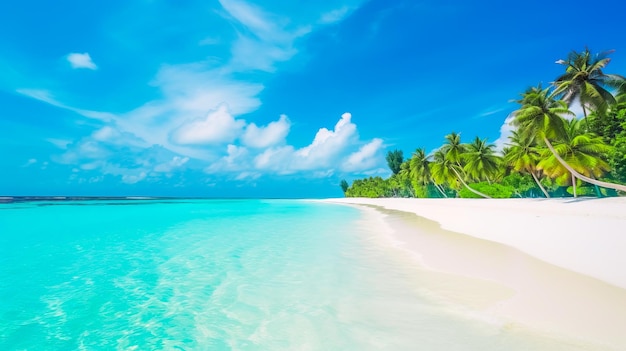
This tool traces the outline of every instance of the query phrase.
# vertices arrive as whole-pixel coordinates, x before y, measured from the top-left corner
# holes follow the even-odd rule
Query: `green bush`
[[[478,182],[480,183],[468,184],[471,188],[480,192],[493,198],[511,198],[515,190],[512,186],[507,186],[495,183],[491,184],[484,182]],[[460,190],[459,194],[461,198],[483,198],[464,187]]]

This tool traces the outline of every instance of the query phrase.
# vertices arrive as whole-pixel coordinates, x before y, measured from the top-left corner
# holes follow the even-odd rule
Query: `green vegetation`
[[[345,180],[341,180],[340,185],[341,188],[344,194],[345,194],[349,187],[349,185],[347,181]]]
[[[620,75],[603,73],[610,60],[608,51],[594,56],[588,48],[581,52],[571,52],[566,59],[557,61],[566,69],[548,88],[532,87],[526,90],[516,102],[520,106],[512,115],[513,130],[506,147],[500,151],[485,139],[477,137],[470,143],[463,143],[460,133],[453,132],[445,136],[443,145],[428,155],[424,148],[417,148],[408,160],[404,160],[402,150],[389,151],[385,158],[392,174],[388,179],[378,177],[356,180],[343,191],[347,197],[443,197],[488,198],[572,196],[614,196],[626,193],[626,111],[626,78]],[[584,117],[579,121],[569,107],[579,103]]]
[[[395,151],[390,151],[387,153],[386,160],[389,167],[393,174],[395,175],[399,173],[401,169],[401,166],[403,162],[403,152],[400,150],[393,150]]]

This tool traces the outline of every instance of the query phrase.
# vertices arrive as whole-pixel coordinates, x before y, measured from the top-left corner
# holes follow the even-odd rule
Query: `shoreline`
[[[357,205],[366,205],[409,213],[438,222],[441,228],[478,238],[503,244],[517,249],[539,259],[562,268],[593,277],[626,290],[626,238],[626,198],[580,199],[449,199],[367,198],[337,198],[320,200],[324,202]]]
[[[626,214],[619,212],[626,208],[626,198],[573,201],[569,199],[539,200],[389,199],[346,198],[321,200],[325,202],[347,205],[363,209],[364,215],[372,221],[372,225],[383,222],[384,226],[376,225],[391,253],[415,268],[416,289],[424,290],[473,319],[489,323],[494,322],[504,328],[522,328],[561,339],[593,344],[617,349],[626,343],[622,328],[626,323],[626,291],[621,267],[626,267],[625,234],[616,233],[626,226]],[[602,261],[598,264],[589,264],[590,259]]]

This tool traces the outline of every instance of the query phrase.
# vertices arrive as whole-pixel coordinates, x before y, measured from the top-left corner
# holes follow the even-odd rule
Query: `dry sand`
[[[429,274],[421,273],[421,283],[436,297],[467,309],[478,318],[486,320],[494,319],[513,327],[518,325],[576,340],[583,340],[605,345],[618,350],[626,344],[626,198],[588,199],[511,199],[493,200],[471,199],[378,199],[346,198],[324,201],[355,205],[375,206],[385,217],[378,216],[388,227],[387,231],[397,248]],[[369,209],[370,217],[375,217],[375,211]]]

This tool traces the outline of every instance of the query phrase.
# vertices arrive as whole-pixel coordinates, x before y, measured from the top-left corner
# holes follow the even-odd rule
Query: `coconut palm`
[[[441,148],[445,155],[447,159],[458,166],[462,169],[461,163],[462,159],[461,156],[466,150],[466,146],[461,143],[461,137],[459,133],[453,132],[445,136],[446,143]]]
[[[466,151],[460,156],[465,162],[463,169],[468,176],[475,181],[486,180],[490,183],[495,176],[499,168],[500,160],[495,151],[495,144],[488,144],[486,139],[481,139],[477,136],[473,142],[465,146]]]
[[[616,98],[617,103],[626,103],[626,82],[624,82],[618,89],[617,91]]]
[[[412,155],[410,162],[411,179],[414,181],[414,187],[417,194],[417,190],[419,187],[426,188],[432,183],[435,187],[442,195],[444,197],[448,197],[438,184],[433,181],[431,172],[430,167],[431,166],[430,157],[426,155],[424,148],[418,148]]]
[[[439,161],[438,166],[446,168],[449,174],[453,174],[458,182],[459,182],[470,191],[484,198],[490,198],[490,197],[470,187],[464,180],[465,174],[463,168],[462,162],[464,158],[463,154],[467,151],[467,146],[461,143],[460,134],[454,132],[445,136],[447,143],[442,146],[439,150],[441,154],[436,156],[434,161]],[[446,162],[441,161],[437,158],[443,156]]]
[[[537,145],[535,135],[527,135],[523,134],[518,131],[513,131],[511,136],[508,137],[510,141],[509,146],[504,153],[504,162],[514,170],[521,173],[527,173],[531,175],[538,186],[547,198],[551,197],[538,179],[540,172],[537,168],[537,165],[540,159],[540,150]]]
[[[615,103],[616,99],[606,88],[620,88],[626,80],[623,76],[612,74],[605,74],[603,70],[611,60],[608,56],[612,51],[608,51],[593,56],[587,47],[583,52],[572,51],[568,56],[566,60],[559,60],[555,62],[566,66],[566,72],[557,78],[553,84],[555,87],[553,94],[567,102],[570,107],[575,100],[580,103],[588,127],[587,115],[588,109],[592,109],[601,115],[605,112],[609,104]]]
[[[402,180],[403,181],[410,181],[410,164],[408,159],[400,164],[400,169],[398,173],[398,178]]]
[[[401,164],[400,171],[398,174],[398,177],[402,185],[402,189],[405,194],[404,196],[414,196],[412,187],[411,182],[411,177],[410,164],[408,159]]]
[[[453,173],[452,168],[453,164],[450,160],[446,158],[446,154],[440,149],[439,149],[434,152],[432,156],[433,160],[430,165],[431,175],[434,183],[440,186],[446,185],[450,188],[458,191],[458,183],[457,176]]]
[[[575,177],[591,184],[622,191],[626,191],[626,186],[597,180],[584,175],[573,168],[565,161],[555,149],[549,139],[563,140],[567,139],[566,121],[560,116],[565,115],[573,116],[573,113],[569,110],[564,102],[553,98],[548,89],[541,90],[539,86],[539,89],[529,89],[523,96],[522,102],[524,103],[520,109],[514,112],[514,117],[513,124],[521,128],[521,132],[528,135],[533,135],[542,140],[554,156],[557,161]]]
[[[554,144],[554,148],[561,157],[574,169],[578,172],[588,177],[598,178],[610,170],[608,162],[604,159],[612,148],[604,142],[602,138],[592,133],[588,133],[584,131],[579,120],[572,120],[567,122],[566,129],[566,138]],[[550,177],[556,179],[557,183],[564,184],[570,183],[573,187],[573,193],[576,198],[577,194],[576,189],[577,183],[575,177],[564,167],[558,161],[553,155],[546,155],[548,156],[538,163],[538,168],[543,170]]]

